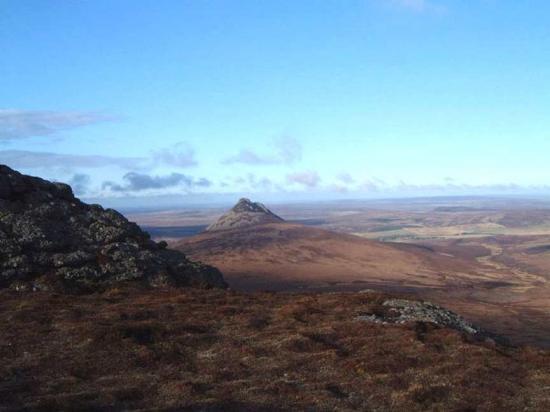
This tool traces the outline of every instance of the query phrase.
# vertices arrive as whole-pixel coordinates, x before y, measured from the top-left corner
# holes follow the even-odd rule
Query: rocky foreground
[[[0,411],[108,411],[131,410],[192,411],[391,411],[550,411],[550,357],[547,351],[502,346],[489,339],[478,339],[477,334],[441,326],[433,322],[413,320],[409,309],[401,309],[405,317],[395,323],[368,322],[359,317],[373,315],[382,319],[395,318],[394,308],[406,308],[410,300],[391,301],[394,297],[375,292],[311,294],[261,293],[247,294],[217,289],[172,288],[143,290],[112,289],[102,294],[74,295],[37,292],[30,294],[5,289],[0,292]],[[429,314],[437,313],[431,308],[419,310]]]
[[[226,287],[220,272],[213,267],[190,261],[182,253],[166,249],[166,244],[153,242],[148,234],[114,210],[86,204],[74,197],[70,186],[60,183],[52,183],[39,178],[23,175],[5,166],[0,165],[0,288],[9,287],[18,290],[58,290],[76,292],[94,292],[118,284],[130,281],[150,286],[183,286],[190,285]]]

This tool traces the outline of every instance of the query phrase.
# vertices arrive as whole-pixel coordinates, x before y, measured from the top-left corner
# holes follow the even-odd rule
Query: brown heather
[[[387,296],[379,294],[341,293],[326,294],[242,293],[218,290],[175,289],[143,290],[116,289],[105,293],[79,296],[41,292],[23,294],[7,290],[0,291],[0,410],[54,411],[129,410],[282,411],[286,410],[443,411],[489,411],[550,410],[550,357],[548,352],[529,348],[508,348],[489,342],[476,342],[456,331],[423,324],[385,325],[353,320],[359,313],[382,311],[380,304]]]

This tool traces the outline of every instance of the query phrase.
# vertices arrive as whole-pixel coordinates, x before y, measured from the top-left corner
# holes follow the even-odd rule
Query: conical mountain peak
[[[209,226],[206,230],[209,231],[214,231],[234,229],[263,224],[281,222],[284,220],[272,212],[264,205],[258,202],[254,202],[247,198],[241,198],[233,208],[228,212],[220,217],[218,221]]]
[[[253,202],[247,198],[241,198],[237,203],[231,210],[238,213],[248,212],[257,213],[262,213],[273,214],[266,206],[261,203],[257,202]]]

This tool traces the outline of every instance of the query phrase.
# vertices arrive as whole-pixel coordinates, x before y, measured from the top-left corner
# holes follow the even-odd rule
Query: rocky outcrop
[[[152,286],[172,285],[177,286],[191,285],[225,287],[225,283],[221,274],[216,268],[188,260],[181,252],[166,249],[166,243],[152,241],[147,233],[113,209],[105,209],[98,205],[88,205],[75,198],[70,186],[20,174],[6,166],[0,165],[0,287],[8,287],[20,290],[59,290],[81,292],[91,292],[129,281]]]
[[[491,340],[504,345],[509,345],[509,342],[504,338],[498,335],[493,334],[473,325],[465,320],[459,315],[451,311],[430,302],[401,299],[389,299],[384,301],[381,305],[367,313],[363,313],[357,316],[356,320],[373,322],[383,324],[406,324],[411,322],[419,324],[431,324],[437,327],[448,328],[453,329],[471,336],[480,340]]]
[[[358,317],[358,320],[366,320],[378,323],[392,323],[403,324],[409,322],[426,322],[472,334],[480,332],[477,328],[467,322],[458,315],[435,304],[428,302],[424,302],[401,299],[391,299],[383,302],[381,306],[385,307],[383,311],[378,311],[378,313],[364,314]]]
[[[260,203],[251,201],[245,198],[241,198],[235,206],[227,213],[223,215],[214,223],[205,230],[209,232],[234,229],[270,223],[279,223],[284,221],[284,220],[272,212],[264,205]]]

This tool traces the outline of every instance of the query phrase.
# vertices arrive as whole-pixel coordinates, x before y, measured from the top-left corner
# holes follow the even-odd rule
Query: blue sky
[[[189,199],[245,194],[258,198],[299,199],[303,198],[374,197],[415,195],[549,192],[550,115],[550,4],[546,1],[460,0],[254,1],[56,1],[0,0],[0,162],[32,175],[69,182],[83,198],[142,197],[182,195]]]

